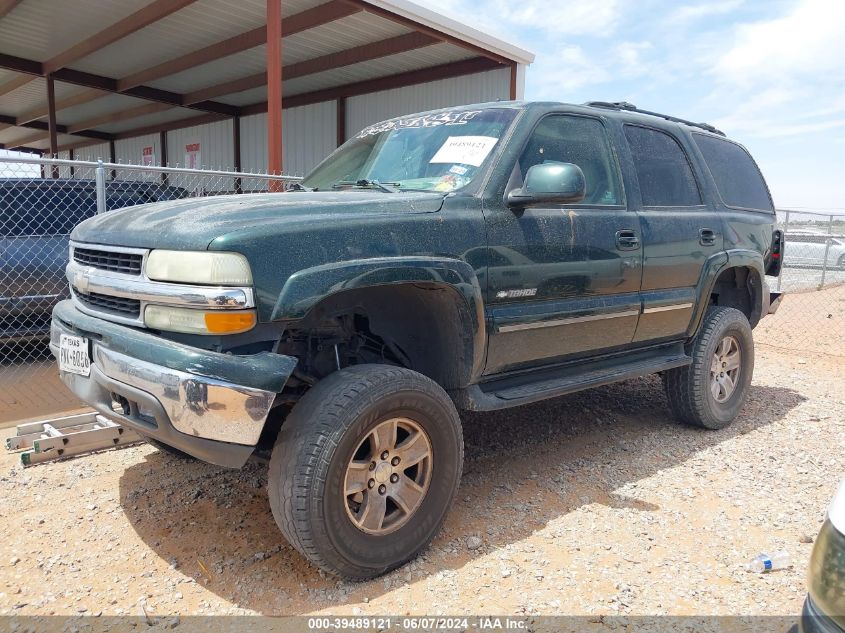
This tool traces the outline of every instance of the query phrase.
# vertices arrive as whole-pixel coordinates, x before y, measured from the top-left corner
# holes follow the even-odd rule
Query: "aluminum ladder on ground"
[[[16,427],[16,435],[7,439],[6,448],[11,451],[23,450],[20,455],[22,465],[27,466],[105,449],[137,443],[144,440],[134,431],[125,428],[97,413],[92,412],[21,424]]]

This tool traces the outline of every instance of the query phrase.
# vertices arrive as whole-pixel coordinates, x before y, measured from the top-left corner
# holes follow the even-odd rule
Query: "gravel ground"
[[[835,335],[824,351],[797,353],[784,346],[819,337],[818,324],[794,319],[795,337],[770,344],[767,328],[758,329],[757,367],[749,401],[733,427],[713,433],[677,426],[669,417],[659,379],[652,376],[501,413],[465,416],[466,466],[460,493],[443,531],[422,557],[383,578],[360,584],[342,582],[318,572],[285,543],[273,522],[267,502],[265,466],[253,463],[241,471],[229,471],[163,454],[147,444],[22,470],[16,455],[0,454],[0,614],[346,614],[623,614],[627,615],[798,614],[805,594],[805,570],[814,537],[845,467],[845,341]],[[762,576],[745,572],[742,565],[759,551],[788,550],[794,567]]]

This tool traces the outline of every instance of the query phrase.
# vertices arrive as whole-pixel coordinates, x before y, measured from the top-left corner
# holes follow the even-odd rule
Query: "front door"
[[[570,205],[552,205],[512,210],[501,200],[485,204],[485,218],[488,226],[487,313],[489,338],[487,375],[578,356],[629,344],[633,338],[640,310],[639,294],[642,256],[640,230],[636,213],[627,210],[618,162],[602,119],[576,115],[551,114],[539,121],[515,166],[509,189],[521,185],[523,176],[531,166],[545,162],[574,163],[583,170],[588,188],[584,201]]]

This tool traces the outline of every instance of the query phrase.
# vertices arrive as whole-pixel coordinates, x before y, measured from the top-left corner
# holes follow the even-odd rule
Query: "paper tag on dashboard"
[[[478,136],[450,136],[437,152],[431,159],[429,163],[455,163],[472,165],[476,167],[480,166],[492,150],[498,140],[496,137]]]

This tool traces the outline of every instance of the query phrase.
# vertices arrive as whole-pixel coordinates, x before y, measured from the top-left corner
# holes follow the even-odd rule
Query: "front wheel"
[[[845,270],[845,254],[844,254],[839,257],[838,262],[838,268],[842,270]]]
[[[416,556],[439,531],[456,493],[462,471],[463,443],[460,420],[452,402],[443,389],[425,376],[407,369],[383,365],[361,365],[340,370],[315,385],[293,409],[283,425],[271,456],[268,483],[269,499],[274,518],[288,541],[303,555],[323,570],[354,580],[370,579],[397,567]]]
[[[681,422],[709,429],[720,429],[729,425],[736,417],[744,402],[752,377],[754,365],[754,347],[751,327],[745,315],[737,309],[713,306],[708,308],[698,334],[693,340],[691,353],[692,361],[690,365],[665,372],[663,378],[667,397],[674,416]]]

